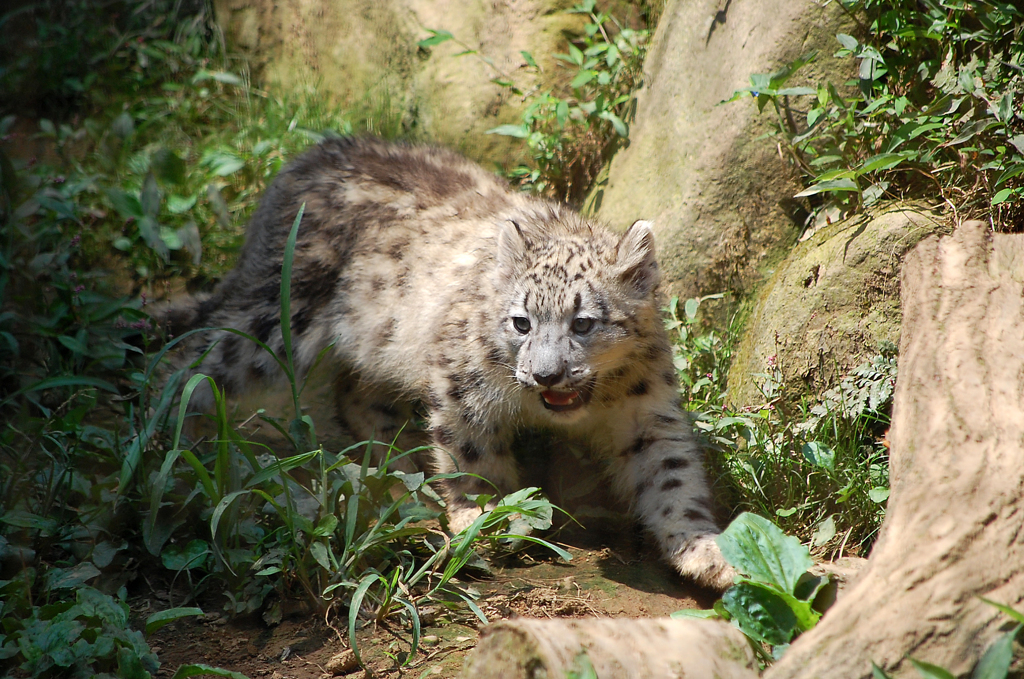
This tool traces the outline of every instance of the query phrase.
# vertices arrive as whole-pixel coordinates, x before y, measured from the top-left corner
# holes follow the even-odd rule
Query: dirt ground
[[[343,671],[331,663],[331,659],[348,648],[345,620],[327,620],[307,614],[294,615],[270,628],[257,617],[229,620],[214,612],[202,618],[183,620],[163,628],[150,641],[162,664],[158,677],[170,677],[182,663],[203,663],[237,671],[252,678],[305,679],[335,676],[372,677],[459,677],[466,654],[474,647],[483,625],[467,607],[451,611],[429,606],[421,610],[422,630],[421,648],[406,666],[412,630],[398,621],[385,627],[369,625],[358,633],[359,647],[366,670],[352,665]],[[710,607],[714,600],[713,593],[688,586],[666,565],[658,561],[653,545],[638,544],[624,533],[609,546],[586,545],[586,540],[571,535],[572,544],[561,543],[574,556],[570,563],[522,558],[514,564],[495,564],[493,577],[465,583],[480,592],[479,606],[491,622],[521,616],[546,617],[661,617],[679,609]]]

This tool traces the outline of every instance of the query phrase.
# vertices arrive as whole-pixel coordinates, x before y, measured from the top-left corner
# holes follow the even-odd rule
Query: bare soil
[[[240,672],[252,678],[301,679],[340,676],[393,677],[458,677],[467,653],[475,646],[482,624],[466,606],[450,611],[434,606],[421,609],[422,631],[421,648],[405,666],[411,643],[411,629],[397,618],[386,626],[369,624],[358,633],[358,646],[366,667],[328,671],[331,659],[348,648],[344,619],[327,619],[308,613],[293,614],[271,628],[256,616],[231,620],[215,612],[169,625],[153,636],[150,641],[162,664],[158,677],[169,677],[183,663],[203,663]],[[570,563],[521,557],[512,564],[494,564],[492,577],[465,583],[481,593],[478,603],[490,622],[521,616],[548,618],[563,617],[661,617],[683,608],[709,608],[715,598],[712,592],[687,586],[669,567],[659,561],[655,546],[637,542],[627,529],[609,544],[588,546],[585,536],[569,535],[570,544],[562,543],[574,557]],[[215,607],[204,604],[204,610],[215,611]]]

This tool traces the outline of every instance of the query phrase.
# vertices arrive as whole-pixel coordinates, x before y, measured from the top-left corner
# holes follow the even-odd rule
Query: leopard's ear
[[[623,282],[629,284],[641,294],[645,296],[655,289],[660,281],[660,272],[655,255],[654,235],[651,221],[637,220],[622,237],[616,249],[618,274]]]
[[[525,267],[527,259],[527,253],[530,248],[531,244],[518,223],[514,220],[509,219],[500,224],[497,240],[497,259],[499,268],[504,275],[509,276],[514,275]]]

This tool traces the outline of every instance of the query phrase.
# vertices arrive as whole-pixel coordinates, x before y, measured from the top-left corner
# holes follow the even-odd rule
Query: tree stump
[[[751,648],[741,633],[724,623],[709,620],[625,619],[546,620],[520,618],[487,626],[478,646],[466,662],[462,676],[468,679],[532,679],[539,677],[589,676],[586,671],[591,666],[600,679],[662,679],[668,677],[716,677],[720,679],[757,679],[756,663]]]
[[[870,677],[872,661],[896,675],[917,676],[906,656],[942,666],[959,676],[969,672],[1006,623],[1006,616],[977,598],[981,596],[1019,609],[1024,595],[1024,340],[1024,236],[993,234],[984,222],[966,222],[951,236],[924,239],[906,259],[902,270],[901,291],[903,315],[899,368],[891,432],[891,492],[886,518],[865,572],[844,598],[827,613],[816,628],[801,637],[766,675],[767,679]]]

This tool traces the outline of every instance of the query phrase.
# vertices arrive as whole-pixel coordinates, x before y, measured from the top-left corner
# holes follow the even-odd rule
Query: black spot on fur
[[[673,507],[669,506],[665,506],[661,512],[661,517],[665,518],[669,517],[673,512]]]
[[[646,478],[636,484],[636,489],[635,491],[636,497],[640,497],[646,493],[646,492],[652,488],[653,482],[650,478]]]
[[[625,455],[630,455],[630,456],[639,454],[645,451],[653,441],[651,439],[640,436],[622,453]]]
[[[402,260],[405,254],[405,250],[409,245],[408,239],[402,238],[393,241],[387,249],[387,254],[389,258],[397,262]]]
[[[482,455],[479,449],[475,445],[470,442],[467,442],[460,446],[459,452],[466,463],[472,464],[477,462],[481,459]]]
[[[662,424],[669,425],[676,425],[680,423],[680,421],[677,417],[658,414],[654,416],[654,417],[657,422]]]
[[[712,520],[710,516],[699,510],[693,509],[688,509],[684,512],[684,516],[689,520],[694,521],[706,521],[710,522]]]
[[[648,392],[649,388],[648,384],[646,380],[641,380],[641,381],[632,386],[629,390],[629,394],[633,396],[640,396],[644,395]]]
[[[670,457],[662,460],[662,468],[666,470],[683,469],[689,466],[690,463],[688,459],[677,457]]]
[[[671,371],[667,371],[662,374],[662,378],[665,383],[669,386],[675,386],[677,383],[677,379],[675,373]]]
[[[453,443],[453,434],[449,428],[439,426],[434,428],[434,435],[436,440],[440,445],[448,447]]]
[[[221,363],[229,368],[238,363],[239,359],[239,346],[240,338],[233,335],[222,340],[220,344],[221,354]]]
[[[682,480],[675,478],[670,478],[663,482],[660,488],[661,492],[666,492],[681,487],[683,484]]]
[[[252,327],[253,335],[260,341],[264,343],[268,341],[271,334],[278,324],[278,317],[269,315],[262,315],[256,319]]]

